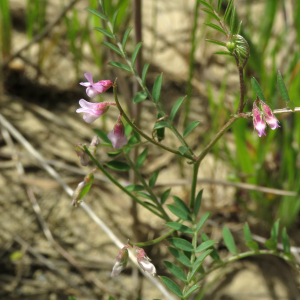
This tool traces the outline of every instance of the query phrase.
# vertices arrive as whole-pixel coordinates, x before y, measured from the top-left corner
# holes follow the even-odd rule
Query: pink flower
[[[118,149],[122,147],[127,144],[128,141],[126,136],[125,133],[125,129],[123,124],[121,120],[122,115],[120,115],[117,122],[114,127],[113,130],[108,133],[107,136],[112,143],[114,149]]]
[[[262,106],[262,110],[266,121],[267,123],[270,127],[273,130],[280,127],[278,124],[279,121],[277,119],[274,115],[272,111],[269,106],[265,103],[261,101]]]
[[[144,249],[134,246],[132,247],[136,249],[137,261],[140,267],[146,272],[147,272],[153,276],[157,275],[156,274],[156,269],[154,265],[150,262],[151,260],[146,254],[144,250]]]
[[[254,130],[255,128],[258,132],[258,136],[261,137],[263,134],[266,135],[265,132],[266,125],[261,113],[259,109],[255,103],[254,101],[252,113],[253,113],[253,118]]]
[[[75,111],[78,113],[85,113],[85,115],[83,117],[84,121],[88,123],[92,123],[93,122],[107,111],[110,105],[114,105],[116,104],[105,102],[95,103],[89,102],[83,99],[82,98],[79,102],[80,108]]]
[[[104,92],[114,84],[109,80],[105,80],[94,83],[93,82],[92,74],[90,73],[85,73],[84,75],[88,81],[89,82],[81,82],[80,85],[87,87],[86,90],[87,95],[91,98],[92,98],[96,97],[99,93],[103,93]]]
[[[111,277],[115,277],[115,276],[119,275],[122,270],[125,269],[127,264],[129,255],[128,252],[127,248],[132,247],[129,245],[125,245],[120,251],[116,259],[116,262],[113,268],[111,275]]]

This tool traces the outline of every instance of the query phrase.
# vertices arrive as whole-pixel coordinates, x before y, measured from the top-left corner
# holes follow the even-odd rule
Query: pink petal
[[[92,75],[91,73],[85,73],[84,75],[91,85],[93,84],[93,80]]]
[[[88,113],[86,113],[83,117],[84,121],[88,123],[92,123],[93,122],[98,118],[99,118],[99,115],[92,114]]]
[[[95,109],[97,108],[98,104],[99,103],[94,103],[86,101],[85,99],[81,99],[79,102],[79,104],[82,108]]]
[[[79,84],[83,86],[88,87],[91,85],[89,82],[80,82]]]
[[[93,86],[89,86],[91,87],[87,87],[86,92],[89,97],[92,98],[96,97],[99,93]]]
[[[99,84],[93,84],[93,88],[99,93],[102,93],[106,90],[105,87]]]

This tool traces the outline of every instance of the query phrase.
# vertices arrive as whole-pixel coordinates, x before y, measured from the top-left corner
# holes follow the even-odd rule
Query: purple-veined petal
[[[88,81],[92,86],[93,83],[93,78],[91,73],[85,73],[84,75]]]

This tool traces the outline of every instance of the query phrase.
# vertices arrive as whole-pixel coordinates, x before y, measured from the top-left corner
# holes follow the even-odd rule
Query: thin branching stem
[[[170,148],[158,142],[146,134],[133,123],[124,111],[118,99],[117,94],[117,90],[115,85],[114,88],[114,93],[115,101],[120,112],[120,114],[122,114],[127,123],[136,131],[143,137],[150,142],[161,148],[177,155],[185,157],[191,160],[193,160],[195,159],[191,156],[187,154],[182,154],[178,151]]]
[[[142,201],[130,192],[115,179],[111,176],[101,164],[91,153],[86,146],[87,145],[83,145],[84,149],[89,156],[103,174],[113,183],[118,187],[125,193],[130,197],[136,201],[138,203],[144,207],[149,210],[156,215],[163,219],[164,219],[164,217],[154,210],[148,206]]]

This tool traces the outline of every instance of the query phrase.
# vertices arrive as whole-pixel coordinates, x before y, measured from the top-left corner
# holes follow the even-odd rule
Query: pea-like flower
[[[146,254],[144,250],[145,249],[139,248],[134,246],[135,250],[136,248],[137,261],[140,267],[146,272],[147,272],[153,276],[157,275],[156,274],[156,269],[154,265],[150,262],[151,260]]]
[[[123,269],[125,269],[127,264],[129,255],[128,252],[127,248],[131,247],[129,246],[131,245],[125,245],[120,251],[116,259],[116,261],[111,274],[111,277],[114,277],[120,274]]]
[[[274,129],[281,127],[278,124],[279,121],[278,120],[274,115],[272,111],[268,105],[262,101],[261,102],[262,105],[261,105],[264,116],[267,123],[273,131]]]
[[[79,102],[80,108],[75,111],[78,113],[85,113],[85,115],[83,117],[84,121],[88,123],[91,123],[101,116],[108,110],[109,106],[113,105],[115,106],[116,105],[115,103],[111,103],[105,102],[95,103],[89,102],[83,99],[82,98]]]
[[[261,137],[263,134],[266,135],[265,132],[266,124],[262,116],[261,112],[257,106],[255,102],[254,101],[252,113],[253,113],[253,118],[254,130],[255,128],[258,132],[258,136]]]
[[[100,81],[96,83],[93,82],[92,74],[90,73],[85,73],[84,75],[88,81],[89,82],[82,82],[79,84],[86,87],[86,92],[89,97],[92,98],[96,97],[99,93],[103,93],[104,92],[112,86],[113,84],[114,83],[109,80],[106,80]]]
[[[112,143],[114,149],[118,149],[122,147],[127,144],[128,141],[126,136],[125,133],[125,129],[123,124],[121,120],[122,115],[119,115],[117,122],[114,127],[113,130],[108,133],[107,136]]]

